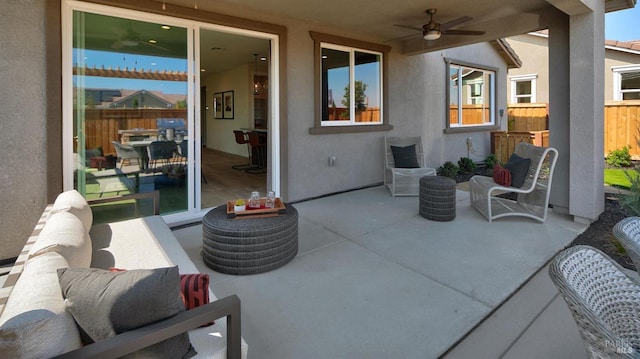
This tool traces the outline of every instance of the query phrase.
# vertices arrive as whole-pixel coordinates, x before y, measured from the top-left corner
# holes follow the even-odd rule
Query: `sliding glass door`
[[[279,134],[278,77],[270,77],[278,68],[278,36],[193,21],[75,1],[64,1],[63,6],[63,125],[64,189],[76,188],[88,199],[102,200],[116,197],[120,200],[94,206],[94,215],[99,222],[152,214],[152,201],[119,197],[135,194],[143,197],[159,192],[160,213],[169,223],[182,223],[201,217],[204,211],[233,199],[247,196],[253,190],[279,192]],[[236,141],[234,134],[238,130],[245,133],[260,132],[265,139],[262,151]],[[216,100],[219,96],[224,102],[224,108],[217,114]],[[250,163],[251,171],[239,170],[236,165]]]
[[[160,214],[166,214],[186,211],[189,206],[190,180],[193,176],[193,169],[188,166],[190,148],[194,148],[192,103],[193,86],[188,80],[191,31],[187,28],[161,22],[147,21],[80,10],[72,10],[72,37],[71,70],[72,76],[73,186],[88,199],[98,199],[140,193],[160,192]],[[96,207],[95,216],[110,220],[115,218],[140,215],[139,203],[128,201]]]

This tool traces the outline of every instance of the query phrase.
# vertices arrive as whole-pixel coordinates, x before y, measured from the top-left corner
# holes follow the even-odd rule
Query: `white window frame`
[[[497,96],[496,79],[498,75],[498,69],[492,67],[469,63],[468,62],[445,58],[446,68],[446,116],[445,132],[461,130],[478,130],[496,127],[496,116]],[[456,122],[452,123],[450,116],[451,90],[451,79],[449,78],[451,66],[476,70],[491,73],[490,79],[490,83],[486,84],[482,80],[481,95],[479,98],[486,99],[489,95],[487,104],[489,107],[489,121],[481,124],[464,124],[462,119],[463,111],[458,110],[458,117]],[[457,94],[458,98],[457,100],[458,106],[463,103],[462,98],[464,92],[460,81],[464,75],[461,69],[458,76]],[[470,91],[467,91],[466,101],[476,97],[470,97]],[[487,95],[487,85],[490,87]]]
[[[383,115],[383,68],[384,54],[381,52],[329,43],[325,42],[321,42],[320,45],[321,50],[325,48],[349,53],[349,86],[350,90],[349,119],[348,121],[321,121],[321,127],[346,126],[366,126],[379,125],[384,122]],[[355,52],[367,53],[379,56],[380,60],[379,65],[379,72],[378,76],[380,82],[379,86],[380,110],[380,120],[377,122],[356,122],[355,95]]]
[[[510,103],[514,104],[518,104],[518,98],[530,97],[530,103],[537,103],[537,96],[536,98],[537,91],[537,74],[529,74],[523,75],[510,76]],[[531,83],[531,94],[525,95],[517,94],[517,82],[524,82],[529,80]]]
[[[632,72],[640,72],[640,64],[635,64],[631,65],[616,66],[612,67],[613,75],[613,84],[612,88],[613,92],[613,101],[623,101],[623,94],[626,93],[640,92],[640,89],[634,90],[621,90],[622,82],[622,74]]]

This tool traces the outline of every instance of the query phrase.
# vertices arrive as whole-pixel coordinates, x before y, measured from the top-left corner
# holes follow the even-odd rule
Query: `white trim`
[[[195,55],[199,49],[200,30],[204,29],[260,38],[271,41],[271,57],[270,68],[273,80],[269,80],[270,108],[269,143],[271,147],[270,169],[272,190],[279,196],[281,192],[280,163],[280,103],[279,40],[278,35],[202,22],[114,7],[71,0],[64,0],[61,5],[62,31],[62,68],[63,122],[62,126],[63,168],[63,189],[72,189],[74,185],[73,172],[73,105],[71,99],[73,95],[73,39],[73,11],[78,11],[164,24],[187,29],[188,52],[187,57],[189,78],[193,80],[187,90],[188,104],[194,107],[188,111],[188,138],[192,139],[194,151],[190,148],[188,160],[189,164],[197,163],[197,166],[189,166],[188,175],[194,182],[188,186],[188,208],[183,212],[164,215],[165,221],[172,225],[190,222],[203,216],[210,208],[201,209],[201,196],[196,194],[201,193],[201,146],[200,89],[199,60]]]
[[[493,69],[479,67],[472,65],[464,64],[454,61],[447,61],[447,75],[448,79],[447,90],[451,94],[451,69],[456,67],[457,77],[456,95],[457,97],[458,115],[455,123],[452,123],[450,116],[447,116],[447,120],[446,128],[480,128],[486,126],[492,126],[496,124],[496,113],[495,107],[497,103],[496,93],[497,93],[496,85],[497,70]],[[482,102],[483,108],[489,107],[490,111],[488,121],[480,124],[474,124],[466,125],[462,123],[463,112],[460,107],[470,103],[472,98],[482,98]],[[474,71],[482,71],[482,80],[475,80],[467,82],[465,85],[474,84],[481,82],[484,86],[481,87],[482,97],[471,97],[470,91],[466,91],[465,102],[463,103],[464,86],[462,84],[462,79]],[[449,104],[447,104],[447,112],[450,114],[451,99],[449,97]],[[489,75],[488,85],[485,82],[485,75]],[[465,68],[472,71],[463,73]],[[483,122],[488,119],[483,118]]]
[[[514,104],[518,103],[517,99],[523,97],[529,97],[531,103],[535,103],[537,100],[537,74],[527,74],[523,75],[519,75],[509,76],[510,84],[510,103]],[[523,82],[526,81],[531,81],[531,94],[527,95],[517,95],[517,82]]]
[[[605,45],[605,49],[608,50],[623,52],[633,54],[640,55],[640,51],[626,48],[609,45]]]
[[[629,65],[612,66],[611,69],[613,73],[613,79],[612,90],[613,92],[612,97],[614,101],[623,101],[623,92],[639,92],[634,90],[632,91],[621,91],[621,81],[622,83],[621,77],[622,73],[635,72],[640,72],[640,64],[633,64]]]
[[[377,51],[355,47],[346,46],[328,42],[320,42],[320,49],[326,48],[345,52],[349,54],[349,73],[350,97],[349,112],[350,120],[346,121],[321,121],[321,127],[359,126],[365,126],[380,125],[384,123],[383,114],[383,102],[384,95],[383,91],[384,85],[383,69],[384,53]],[[350,85],[356,81],[355,76],[355,51],[379,56],[379,67],[378,71],[380,104],[379,103],[380,119],[376,122],[356,122],[355,97],[355,86]]]

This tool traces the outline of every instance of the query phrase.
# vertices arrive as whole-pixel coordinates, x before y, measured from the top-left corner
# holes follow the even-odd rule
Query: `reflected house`
[[[103,148],[105,153],[116,153],[111,141],[118,141],[125,144],[132,140],[149,139],[158,139],[158,131],[162,126],[162,119],[175,119],[181,123],[170,127],[178,129],[186,126],[187,111],[183,104],[186,96],[182,94],[165,94],[159,91],[142,90],[84,89],[85,97],[86,144],[87,148]],[[145,138],[139,138],[135,135],[144,132]],[[147,135],[153,133],[151,137]]]

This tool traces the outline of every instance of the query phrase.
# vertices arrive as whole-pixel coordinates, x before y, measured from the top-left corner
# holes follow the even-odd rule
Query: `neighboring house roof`
[[[519,68],[523,65],[521,60],[515,51],[508,43],[505,39],[500,38],[489,43],[496,49],[507,65],[508,70],[509,69],[515,68]]]
[[[84,91],[86,100],[86,104],[90,104],[98,108],[131,107],[134,98],[142,99],[143,96],[151,101],[144,101],[147,108],[175,108],[178,101],[186,101],[186,95],[182,94],[166,94],[160,91],[142,90],[120,89],[92,88],[86,88]]]
[[[109,107],[114,108],[126,106],[127,107],[131,107],[131,103],[135,101],[134,99],[140,99],[151,108],[170,108],[174,107],[175,103],[172,103],[171,100],[167,99],[163,93],[156,91],[149,91],[144,89],[142,90],[121,90],[122,97],[114,97],[113,102],[107,105]],[[148,98],[149,100],[144,101],[144,98]]]
[[[624,42],[613,40],[605,40],[605,48],[619,51],[635,53],[636,54],[640,54],[640,40],[636,40]]]
[[[627,41],[626,42],[614,40],[605,40],[605,48],[607,49],[638,54],[640,54],[640,38],[639,40]],[[549,34],[548,30],[543,30],[527,33],[530,35],[543,37],[548,38]]]

